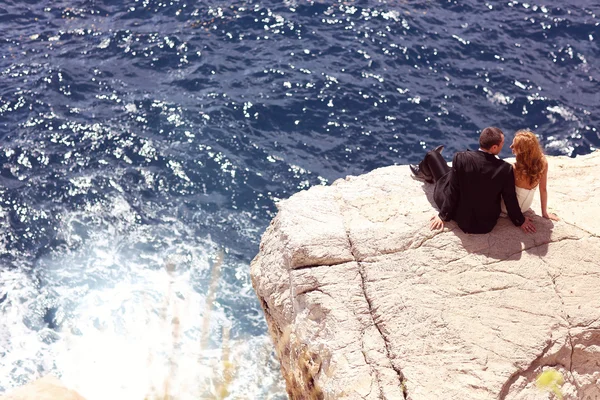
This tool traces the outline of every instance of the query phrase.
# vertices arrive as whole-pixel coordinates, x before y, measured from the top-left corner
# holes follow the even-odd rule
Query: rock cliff
[[[549,157],[549,208],[562,219],[557,223],[540,217],[539,197],[531,210],[538,233],[527,235],[503,217],[490,234],[466,235],[451,221],[441,233],[428,230],[428,221],[433,214],[432,186],[413,179],[407,166],[393,166],[337,181],[328,187],[313,187],[279,203],[279,211],[261,240],[260,251],[251,264],[252,283],[262,304],[291,399],[529,399],[600,399],[600,150],[577,158]],[[551,383],[543,381],[550,375],[559,377]]]
[[[0,396],[0,400],[85,400],[84,398],[74,391],[67,388],[55,377],[49,375],[44,377],[11,391],[6,395]]]

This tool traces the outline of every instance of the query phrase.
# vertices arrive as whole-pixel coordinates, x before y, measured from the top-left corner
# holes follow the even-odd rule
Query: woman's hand
[[[555,221],[560,221],[560,219],[556,214],[550,213],[543,213],[543,215],[542,215],[544,218],[549,219]]]

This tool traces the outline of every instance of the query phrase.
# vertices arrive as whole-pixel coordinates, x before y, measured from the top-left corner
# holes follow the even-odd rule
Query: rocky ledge
[[[0,396],[0,400],[86,400],[76,392],[68,388],[60,381],[56,378],[50,375],[44,377],[23,386],[15,389],[5,395]]]
[[[261,240],[260,251],[251,264],[252,283],[262,304],[291,399],[552,399],[600,399],[600,151],[582,157],[549,157],[549,208],[562,219],[558,223],[541,218],[538,198],[531,210],[538,233],[527,235],[503,217],[489,235],[466,235],[451,221],[441,233],[428,230],[428,220],[433,214],[432,186],[413,179],[407,166],[389,166],[361,176],[338,180],[328,187],[314,187],[278,204],[279,211]]]

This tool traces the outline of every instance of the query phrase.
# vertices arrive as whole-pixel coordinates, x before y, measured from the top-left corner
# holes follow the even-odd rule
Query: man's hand
[[[531,218],[527,217],[525,217],[525,221],[521,226],[522,231],[526,233],[535,233],[536,231],[536,229]]]
[[[430,219],[430,229],[433,230],[440,230],[444,228],[444,222],[437,214]]]

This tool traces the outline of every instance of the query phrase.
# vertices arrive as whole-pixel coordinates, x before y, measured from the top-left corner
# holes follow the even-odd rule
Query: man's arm
[[[511,220],[515,226],[519,227],[525,222],[525,218],[522,213],[519,206],[516,194],[514,174],[512,166],[509,166],[509,172],[505,180],[501,195],[505,203],[508,215]]]
[[[516,194],[514,174],[512,166],[510,166],[510,170],[502,191],[502,197],[505,203],[508,215],[515,226],[520,227],[525,233],[532,233],[536,231],[533,223],[531,219],[527,217],[524,217],[519,206]]]

